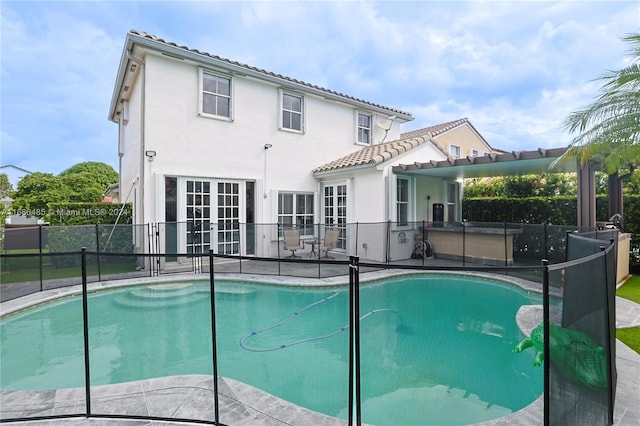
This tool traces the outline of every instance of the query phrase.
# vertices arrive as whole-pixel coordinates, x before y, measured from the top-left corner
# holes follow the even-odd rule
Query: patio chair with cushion
[[[291,251],[290,258],[295,258],[300,257],[295,255],[295,251],[303,248],[301,244],[300,235],[299,230],[290,228],[292,229],[285,229],[283,232],[284,237],[283,239],[284,245],[284,249]]]
[[[338,240],[340,233],[340,229],[327,229],[325,233],[325,237],[323,241],[319,247],[319,252],[321,256],[323,251],[326,253],[323,257],[328,258],[328,253],[329,251],[336,248]]]

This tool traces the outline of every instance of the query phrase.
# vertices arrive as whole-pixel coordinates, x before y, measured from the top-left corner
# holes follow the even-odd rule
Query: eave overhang
[[[444,160],[419,163],[397,165],[392,168],[393,173],[404,175],[417,175],[437,177],[449,179],[460,179],[531,174],[577,172],[577,161],[560,161],[550,170],[551,164],[564,153],[567,148],[540,149],[533,151],[517,151],[501,154],[491,154],[486,156]]]
[[[194,62],[203,66],[221,69],[236,75],[254,78],[275,84],[286,89],[297,91],[354,106],[359,109],[386,115],[395,115],[397,120],[401,122],[408,122],[414,119],[411,114],[401,110],[376,104],[360,99],[275,73],[223,58],[173,43],[168,42],[150,35],[132,30],[127,34],[114,89],[110,109],[109,119],[116,122],[118,104],[123,100],[122,91],[125,85],[124,80],[131,61],[128,57],[127,52],[132,52],[135,47],[150,49],[170,57]]]

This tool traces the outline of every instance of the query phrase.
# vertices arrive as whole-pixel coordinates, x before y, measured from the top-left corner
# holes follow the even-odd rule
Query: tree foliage
[[[59,177],[78,176],[88,176],[95,181],[95,184],[101,188],[101,196],[106,187],[114,183],[118,182],[118,173],[110,166],[104,163],[98,162],[81,162],[63,171],[59,175]]]
[[[631,173],[629,177],[623,184],[623,193],[626,195],[636,195],[640,194],[640,170],[636,170]]]
[[[97,162],[86,162],[77,164],[55,176],[53,174],[37,172],[24,177],[19,181],[17,189],[13,194],[14,200],[10,206],[13,211],[40,218],[45,217],[49,212],[51,204],[60,203],[93,203],[100,202],[107,186],[118,181],[118,174],[112,167],[106,164]]]
[[[18,183],[16,192],[14,194],[14,199],[11,205],[12,210],[24,213],[27,216],[44,217],[48,210],[48,204],[54,202],[69,201],[71,191],[53,174],[36,172],[32,174],[24,176]]]
[[[10,195],[13,191],[13,187],[6,173],[0,173],[0,197],[2,198],[10,196]]]
[[[613,173],[628,166],[640,162],[640,32],[622,38],[631,45],[631,64],[623,69],[608,72],[598,79],[602,81],[601,93],[592,104],[581,110],[572,113],[564,120],[564,126],[567,131],[575,135],[569,148],[559,161],[577,157],[583,166],[591,161],[600,162],[607,173]]]

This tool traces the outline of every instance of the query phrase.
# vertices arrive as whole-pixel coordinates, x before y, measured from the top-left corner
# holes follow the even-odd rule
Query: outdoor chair
[[[285,229],[283,232],[284,237],[283,239],[284,245],[284,249],[291,251],[290,258],[295,258],[300,257],[295,255],[295,251],[303,248],[301,244],[300,235],[299,230],[295,229]]]
[[[325,255],[320,257],[328,258],[328,252],[331,250],[336,248],[338,240],[340,233],[340,229],[327,229],[325,233],[325,237],[323,241],[319,247],[319,252],[321,256],[323,251],[325,252]]]

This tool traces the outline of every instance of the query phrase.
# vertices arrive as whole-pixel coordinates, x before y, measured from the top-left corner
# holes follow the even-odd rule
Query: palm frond
[[[608,72],[599,78],[602,83],[600,94],[593,103],[582,109],[569,114],[562,123],[563,128],[574,136],[568,149],[554,164],[576,158],[583,165],[595,160],[601,162],[604,169],[611,173],[631,163],[640,162],[640,33],[629,35],[623,39],[632,46],[631,51],[635,56],[632,64],[620,70]]]

